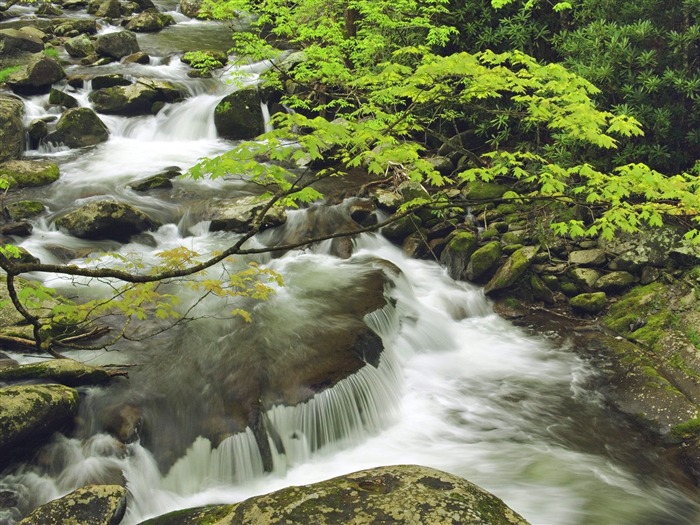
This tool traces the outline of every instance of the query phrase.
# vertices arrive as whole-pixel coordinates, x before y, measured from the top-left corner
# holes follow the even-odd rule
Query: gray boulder
[[[78,489],[63,497],[52,501],[34,510],[31,514],[21,521],[19,525],[75,524],[88,525],[116,525],[121,522],[126,510],[127,496],[127,491],[124,487],[117,485],[90,485]]]
[[[97,111],[102,113],[123,115],[127,116],[149,114],[153,112],[155,103],[166,103],[173,102],[183,97],[184,93],[172,83],[168,82],[144,78],[140,78],[133,84],[126,86],[117,86],[96,90],[88,96]]]
[[[98,17],[111,18],[119,18],[121,15],[120,4],[119,0],[105,0],[98,5],[96,10],[94,14]]]
[[[0,53],[10,55],[16,55],[24,53],[38,53],[44,50],[44,43],[41,37],[35,33],[31,31],[24,30],[24,28],[18,29],[9,28],[0,30]]]
[[[65,215],[56,220],[56,225],[65,230],[70,234],[80,238],[100,240],[101,239],[110,239],[125,242],[133,235],[157,228],[159,224],[153,219],[139,210],[128,204],[108,199],[88,203],[80,208]]]
[[[233,505],[223,505],[180,511],[144,522],[140,525],[201,525],[215,522],[221,525],[245,524],[252,525],[283,524],[288,525],[307,525],[311,523],[318,525],[372,525],[381,523],[399,525],[527,525],[526,521],[498,498],[477,486],[457,476],[426,467],[411,465],[398,465],[375,468],[353,473],[310,485],[289,487],[266,495],[257,496]]]
[[[583,266],[587,267],[594,266],[599,266],[605,263],[606,259],[606,254],[605,250],[596,248],[597,249],[582,250],[574,251],[569,254],[569,263],[576,266]]]
[[[617,293],[623,291],[631,286],[636,281],[636,277],[628,272],[622,271],[615,271],[602,276],[595,283],[594,288],[601,291]]]
[[[109,132],[106,126],[92,109],[88,108],[73,108],[64,112],[56,125],[55,131],[46,136],[45,140],[50,143],[63,144],[70,148],[77,148],[94,145],[108,140],[109,136]]]
[[[10,76],[8,84],[12,90],[16,93],[24,95],[31,95],[43,93],[48,93],[53,84],[65,78],[65,73],[61,65],[54,59],[38,54],[31,58],[24,69]]]
[[[46,161],[18,160],[13,160],[4,162],[0,164],[0,176],[9,181],[10,187],[14,189],[41,186],[49,184],[58,180],[60,173],[57,165]]]
[[[144,12],[133,17],[126,26],[126,30],[137,32],[156,32],[176,23],[171,15],[155,12]]]
[[[20,158],[24,150],[24,128],[23,124],[24,112],[24,103],[18,98],[8,95],[0,95],[0,162],[16,159]]]
[[[255,195],[236,199],[215,201],[211,203],[209,212],[211,220],[210,231],[231,231],[244,233],[250,230],[258,213],[267,205],[268,201],[258,199]],[[286,210],[273,206],[267,213],[261,224],[261,229],[265,229],[282,224],[287,221]]]
[[[52,385],[23,385],[0,388],[0,457],[8,458],[10,450],[19,445],[25,445],[29,441],[35,441],[40,437],[47,437],[60,428],[77,413],[78,401],[78,393],[73,389],[63,385],[50,384]]]
[[[214,119],[217,131],[220,136],[232,140],[245,140],[254,138],[264,132],[264,120],[261,108],[261,97],[256,87],[248,87],[225,96],[216,107]]]
[[[116,32],[103,34],[98,36],[95,43],[96,51],[100,56],[108,57],[118,60],[126,56],[141,51],[134,32],[128,31],[120,31]]]

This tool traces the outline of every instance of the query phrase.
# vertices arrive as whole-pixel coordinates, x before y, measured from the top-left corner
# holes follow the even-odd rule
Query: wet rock
[[[144,417],[141,407],[131,404],[109,407],[100,413],[100,420],[103,428],[122,443],[132,443],[139,439]]]
[[[591,293],[585,293],[577,295],[569,299],[569,304],[573,309],[589,313],[597,313],[601,311],[606,307],[608,302],[605,292],[595,292]]]
[[[53,359],[45,361],[22,365],[10,369],[0,370],[0,382],[14,382],[32,380],[40,380],[51,381],[73,387],[105,383],[112,379],[113,374],[104,369],[87,365],[71,359]]]
[[[475,233],[467,231],[460,231],[453,235],[450,239],[441,255],[440,260],[441,264],[446,267],[449,276],[455,280],[466,279],[466,270],[471,256],[478,247],[478,239]]]
[[[64,36],[70,32],[75,32],[78,34],[95,34],[97,31],[97,24],[95,19],[91,17],[83,18],[73,17],[75,18],[59,18],[51,21],[51,29],[56,36]]]
[[[156,228],[159,224],[147,215],[128,204],[109,199],[89,203],[76,210],[65,215],[56,220],[56,225],[65,230],[70,234],[80,238],[99,240],[104,239],[110,239],[125,242],[133,235]]]
[[[533,260],[539,249],[537,246],[526,246],[515,251],[497,271],[493,278],[485,285],[484,292],[488,295],[510,287],[523,277]]]
[[[0,162],[17,159],[20,158],[24,150],[24,128],[23,124],[24,112],[24,104],[21,99],[15,97],[10,95],[0,95]]]
[[[66,41],[64,45],[67,52],[71,57],[80,58],[87,57],[95,54],[96,52],[95,44],[91,38],[85,34],[81,34]]]
[[[118,31],[120,32],[107,33],[98,36],[95,43],[96,50],[98,55],[111,58],[118,60],[126,56],[140,51],[136,35],[130,31]]]
[[[48,100],[49,104],[62,106],[66,108],[75,108],[79,106],[78,101],[74,97],[62,90],[51,88]]]
[[[495,268],[496,264],[500,258],[501,254],[500,242],[490,242],[474,251],[469,261],[466,271],[466,275],[469,280],[477,282],[491,273]]]
[[[595,283],[594,287],[598,290],[615,293],[623,291],[631,286],[636,280],[635,276],[627,272],[617,271],[619,272],[611,272],[599,278]]]
[[[61,385],[29,385],[11,386],[0,388],[0,459],[0,463],[10,459],[12,448],[18,446],[24,446],[48,437],[54,432],[60,429],[77,413],[78,399],[78,393],[74,389]]]
[[[61,65],[54,59],[38,54],[31,58],[24,69],[10,76],[7,83],[14,92],[23,95],[33,95],[43,93],[48,93],[52,85],[65,77],[65,73]]]
[[[150,57],[147,53],[143,52],[138,52],[127,56],[122,59],[122,63],[125,64],[136,63],[144,65],[150,63]]]
[[[91,86],[93,90],[98,90],[118,86],[128,86],[133,83],[120,74],[107,74],[105,75],[99,75],[92,78],[91,82]]]
[[[220,136],[232,140],[245,140],[255,138],[264,132],[264,121],[261,106],[261,98],[256,86],[244,88],[226,96],[216,105],[214,120],[217,131]]]
[[[60,175],[58,165],[44,161],[18,160],[13,160],[4,162],[0,164],[0,175],[10,182],[10,187],[15,189],[20,188],[33,187],[46,185],[58,180]]]
[[[544,302],[549,304],[553,304],[556,300],[554,293],[547,285],[544,280],[535,274],[530,276],[530,286],[534,300],[544,301]]]
[[[14,202],[7,205],[6,209],[12,221],[19,221],[25,219],[36,217],[45,211],[45,207],[41,202],[26,200]]]
[[[133,84],[99,89],[90,93],[89,98],[97,112],[129,116],[151,114],[155,104],[173,102],[184,97],[184,93],[171,82],[140,78]]]
[[[174,187],[170,178],[162,174],[158,174],[143,180],[130,184],[130,186],[134,191],[143,192],[155,189],[168,189]]]
[[[46,136],[45,141],[50,143],[63,144],[70,148],[77,148],[94,145],[108,140],[109,136],[109,132],[107,127],[92,109],[84,107],[66,110],[61,116],[56,125],[55,131]]]
[[[591,267],[604,265],[606,258],[606,254],[604,249],[592,249],[590,250],[582,250],[574,251],[569,254],[569,263],[576,266]]]
[[[382,235],[392,242],[398,244],[402,244],[408,236],[418,231],[423,221],[417,216],[412,214],[401,218],[383,227],[381,231]]]
[[[0,29],[0,49],[4,55],[18,55],[24,53],[38,53],[44,50],[44,42],[41,37],[34,33],[23,28],[19,29]]]
[[[121,522],[126,510],[127,496],[127,491],[124,487],[117,485],[91,485],[76,490],[63,497],[45,504],[34,511],[26,518],[21,521],[19,525],[73,524],[90,525],[116,525]]]
[[[40,16],[60,16],[63,12],[60,7],[57,6],[52,3],[48,2],[44,2],[36,9],[36,14]]]
[[[157,32],[168,26],[175,24],[173,17],[167,14],[155,12],[145,12],[133,17],[126,26],[126,30],[137,32]]]
[[[210,231],[231,231],[243,233],[250,231],[259,212],[267,205],[268,201],[262,200],[255,196],[249,196],[236,199],[213,201],[209,209],[209,215],[211,220]],[[261,223],[260,228],[265,229],[283,224],[286,220],[286,211],[282,208],[273,206],[266,214]]]
[[[266,495],[254,497],[234,505],[216,506],[180,511],[147,521],[141,525],[189,525],[215,522],[222,525],[245,523],[251,525],[283,524],[290,525],[308,525],[311,518],[316,525],[371,525],[383,523],[401,525],[427,524],[438,525],[527,525],[526,521],[496,497],[462,478],[426,467],[410,465],[399,465],[369,469],[309,485],[290,487]]]

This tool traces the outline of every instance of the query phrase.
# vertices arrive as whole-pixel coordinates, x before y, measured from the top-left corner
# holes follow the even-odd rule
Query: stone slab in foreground
[[[529,525],[526,521],[496,497],[462,478],[426,467],[411,465],[376,467],[307,486],[289,487],[270,494],[251,498],[238,504],[207,507],[174,512],[142,523],[141,525],[200,525],[211,523],[219,525],[371,525],[381,524],[404,525]]]

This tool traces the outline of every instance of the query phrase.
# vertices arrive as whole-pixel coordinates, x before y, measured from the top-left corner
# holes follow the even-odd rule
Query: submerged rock
[[[159,224],[147,215],[130,205],[109,199],[89,203],[74,211],[56,220],[56,225],[66,230],[70,234],[80,238],[91,239],[110,239],[125,242],[133,235],[156,228]]]
[[[52,501],[36,509],[27,517],[21,521],[19,525],[77,524],[84,525],[116,525],[121,522],[126,510],[127,491],[124,487],[117,485],[92,485],[80,488],[61,498]]]
[[[234,505],[213,506],[171,513],[142,523],[142,525],[202,525],[210,522],[225,525],[243,524],[252,525],[307,525],[311,523],[318,525],[369,525],[384,524],[407,525],[527,525],[526,521],[498,498],[477,486],[459,477],[426,467],[410,465],[399,465],[369,469],[309,485],[289,487],[266,495],[254,497]]]

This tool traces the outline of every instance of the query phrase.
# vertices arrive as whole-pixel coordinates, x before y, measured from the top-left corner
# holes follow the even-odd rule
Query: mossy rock
[[[538,300],[543,301],[550,304],[555,302],[555,298],[553,292],[545,283],[542,278],[534,274],[530,276],[530,286],[532,293],[534,299]]]
[[[38,216],[46,210],[45,206],[40,202],[28,200],[23,200],[8,204],[6,208],[12,220],[17,221]]]
[[[501,256],[501,247],[499,242],[494,241],[486,244],[475,251],[470,258],[466,273],[467,278],[471,281],[478,281],[491,273]]]
[[[496,497],[477,486],[459,477],[426,467],[407,465],[398,465],[365,470],[307,486],[289,487],[266,495],[254,497],[237,504],[225,506],[214,506],[176,512],[147,521],[141,525],[200,525],[216,523],[220,525],[246,524],[251,525],[283,524],[288,525],[307,525],[311,523],[318,525],[373,525],[382,523],[400,525],[426,524],[437,525],[527,525],[526,521]]]
[[[405,239],[411,234],[419,230],[423,223],[423,221],[416,215],[412,214],[401,218],[382,228],[381,232],[384,237],[393,242],[401,245]]]
[[[479,237],[482,242],[484,242],[500,238],[500,232],[495,227],[490,227],[480,232]]]
[[[525,274],[540,248],[536,246],[528,246],[520,249],[513,253],[499,269],[491,280],[485,286],[484,291],[487,295],[510,287],[517,283]]]
[[[214,122],[218,133],[221,137],[232,140],[245,140],[252,139],[263,133],[265,124],[261,107],[261,98],[257,87],[253,86],[233,92],[222,99],[216,106],[214,116]]]
[[[580,287],[586,289],[592,289],[594,285],[600,277],[600,272],[592,268],[584,268],[576,267],[569,270],[569,275],[573,282],[577,284]]]
[[[109,137],[109,131],[106,125],[92,109],[84,107],[69,109],[62,114],[56,125],[56,129],[45,137],[45,141],[51,143],[59,143],[71,148],[79,148],[98,144],[107,141]]]
[[[582,311],[588,313],[597,313],[601,311],[606,307],[608,302],[605,292],[595,292],[593,293],[585,293],[577,295],[569,299],[570,306],[576,310]]]
[[[491,201],[499,199],[509,190],[508,186],[490,182],[474,181],[466,184],[462,191],[463,196],[467,199],[475,201]]]
[[[23,385],[0,388],[0,456],[8,457],[8,453],[14,446],[27,444],[28,441],[35,441],[40,437],[46,438],[59,429],[77,413],[78,401],[78,391],[63,385],[51,384],[49,385]]]
[[[110,199],[90,202],[79,208],[57,219],[55,224],[60,228],[64,229],[70,234],[80,238],[98,240],[111,239],[123,242],[127,241],[133,235],[158,228],[159,223],[141,211],[128,204]]]
[[[0,164],[0,175],[8,180],[12,189],[42,186],[57,181],[60,175],[58,166],[54,163],[43,161],[13,160]]]
[[[24,128],[23,119],[25,114],[24,103],[22,100],[16,97],[7,95],[0,95],[0,161],[6,161],[20,158],[24,149]]]
[[[0,370],[0,382],[13,382],[31,380],[47,380],[73,387],[105,383],[112,379],[112,375],[105,369],[87,365],[71,359],[52,359],[36,363],[26,364],[11,368]]]
[[[595,283],[594,287],[598,290],[607,292],[618,293],[623,291],[631,286],[637,280],[636,277],[628,272],[622,271],[615,271],[602,276]]]
[[[86,525],[115,525],[121,522],[126,510],[127,496],[127,489],[118,485],[90,485],[78,489],[67,495],[39,507],[19,523],[19,525],[77,524]]]
[[[457,280],[466,278],[466,269],[470,258],[478,246],[478,239],[475,233],[467,231],[459,231],[451,235],[451,236],[440,258],[440,262],[445,266],[450,277]]]
[[[617,333],[624,335],[649,346],[653,346],[663,335],[664,331],[670,326],[674,314],[666,308],[666,301],[663,297],[667,287],[659,281],[648,285],[636,287],[626,294],[610,308],[603,321],[605,326]]]

